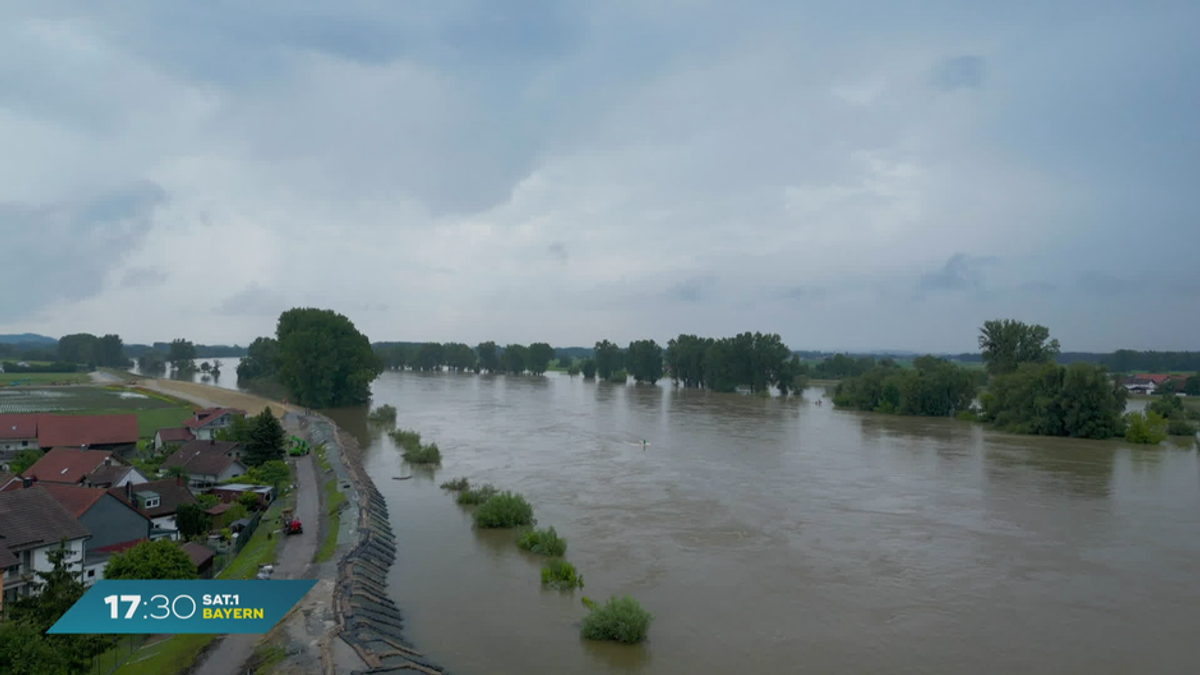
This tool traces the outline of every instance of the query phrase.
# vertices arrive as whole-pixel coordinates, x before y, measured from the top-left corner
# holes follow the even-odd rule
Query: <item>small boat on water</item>
[[[393,476],[393,480],[406,480],[412,478],[412,474],[408,476]]]

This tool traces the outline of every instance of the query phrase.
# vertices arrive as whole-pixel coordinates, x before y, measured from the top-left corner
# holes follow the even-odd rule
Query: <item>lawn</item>
[[[274,563],[276,552],[281,536],[267,536],[280,526],[280,513],[283,507],[283,500],[278,500],[268,510],[250,540],[229,566],[218,575],[218,579],[230,579],[235,580],[255,578],[260,565]]]
[[[314,559],[318,563],[325,562],[331,559],[335,553],[340,525],[340,510],[342,505],[346,500],[345,495],[339,491],[337,477],[329,480],[325,485],[325,497],[328,527],[323,542]]]
[[[169,675],[181,672],[191,667],[202,650],[210,644],[217,636],[212,634],[180,634],[157,642],[136,652],[129,662],[116,671],[114,675]]]
[[[0,387],[9,386],[55,384],[77,384],[90,382],[91,378],[88,373],[0,373]]]

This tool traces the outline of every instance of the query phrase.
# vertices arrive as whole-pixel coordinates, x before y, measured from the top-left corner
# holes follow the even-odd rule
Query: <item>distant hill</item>
[[[0,334],[0,344],[24,344],[40,346],[46,346],[57,345],[58,340],[47,336],[31,333],[25,333],[21,334]]]

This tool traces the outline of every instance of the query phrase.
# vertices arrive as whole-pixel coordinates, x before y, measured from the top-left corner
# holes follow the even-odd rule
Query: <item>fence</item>
[[[113,648],[91,658],[91,665],[87,671],[88,675],[110,675],[123,665],[152,635],[119,635],[114,641]]]

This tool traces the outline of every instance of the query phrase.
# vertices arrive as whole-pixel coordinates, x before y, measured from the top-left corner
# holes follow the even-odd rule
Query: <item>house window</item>
[[[96,570],[92,569],[87,571],[87,578],[91,578],[95,576],[95,571]]]
[[[145,500],[144,508],[154,508],[160,506],[160,498],[155,497],[153,498],[149,498]]]
[[[28,447],[29,440],[23,440],[21,443],[22,447]]]

